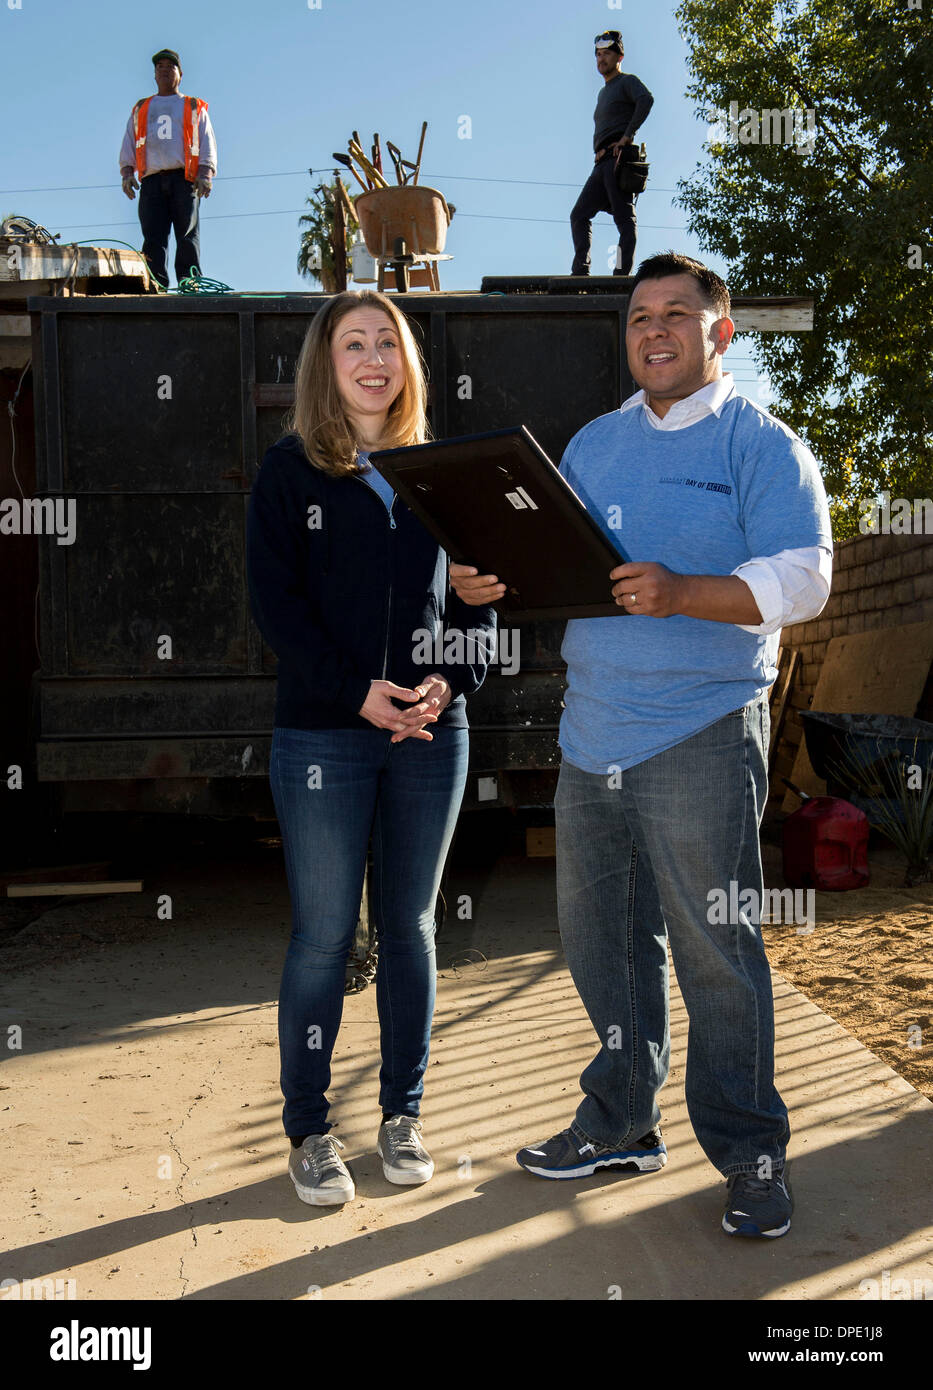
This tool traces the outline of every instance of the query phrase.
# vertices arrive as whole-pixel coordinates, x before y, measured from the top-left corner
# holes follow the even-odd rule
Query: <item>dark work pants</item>
[[[176,243],[175,266],[176,282],[188,276],[194,266],[200,267],[199,222],[199,201],[194,183],[187,180],[182,168],[158,172],[142,177],[139,197],[139,215],[143,236],[143,254],[153,275],[163,287],[168,287],[167,256],[169,232],[173,229]]]
[[[621,191],[617,185],[614,170],[614,157],[611,153],[606,155],[596,164],[571,212],[570,219],[574,250],[574,256],[571,275],[588,275],[590,271],[591,221],[598,212],[611,212],[619,233],[619,246],[614,274],[629,276],[634,261],[637,227],[634,193]]]

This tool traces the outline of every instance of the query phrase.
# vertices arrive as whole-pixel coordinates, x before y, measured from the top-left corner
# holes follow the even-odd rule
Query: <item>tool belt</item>
[[[647,183],[650,167],[646,159],[646,146],[642,143],[639,147],[633,144],[621,145],[614,151],[610,145],[596,152],[595,160],[598,164],[604,156],[614,154],[614,173],[617,185],[620,190],[637,194],[644,191]]]

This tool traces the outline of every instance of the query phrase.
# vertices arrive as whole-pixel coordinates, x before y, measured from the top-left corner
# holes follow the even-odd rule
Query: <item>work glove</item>
[[[196,181],[197,196],[206,198],[210,196],[211,188],[211,178],[199,175]]]
[[[135,190],[139,188],[139,183],[137,182],[133,173],[125,173],[122,177],[122,188],[124,193],[131,201],[135,199]]]

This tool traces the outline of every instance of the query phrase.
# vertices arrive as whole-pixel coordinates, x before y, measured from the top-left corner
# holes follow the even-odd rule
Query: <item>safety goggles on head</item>
[[[622,39],[619,31],[605,31],[601,34],[596,36],[594,43],[597,51],[608,48],[618,48],[621,52],[622,44]]]

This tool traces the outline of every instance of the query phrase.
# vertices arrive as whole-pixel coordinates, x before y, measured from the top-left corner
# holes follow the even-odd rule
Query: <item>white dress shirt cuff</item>
[[[762,623],[758,625],[737,624],[742,630],[758,635],[767,635],[780,630],[783,625],[784,599],[781,583],[771,567],[761,560],[752,560],[743,564],[732,573],[748,584],[762,617]]]
[[[830,550],[820,547],[806,550],[781,552],[778,556],[754,559],[743,563],[733,573],[747,583],[755,599],[762,617],[762,623],[758,625],[736,624],[743,630],[756,635],[771,635],[789,624],[803,622],[818,615],[825,606],[830,592],[832,572],[832,556]]]

